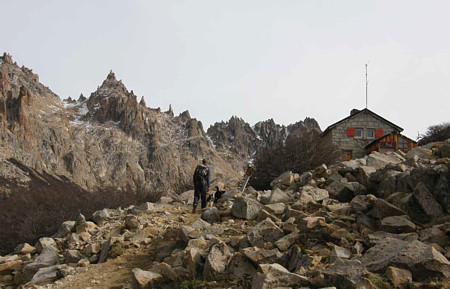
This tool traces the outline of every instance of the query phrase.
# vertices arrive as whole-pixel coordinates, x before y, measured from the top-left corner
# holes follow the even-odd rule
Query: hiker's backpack
[[[197,184],[207,183],[208,169],[208,167],[200,165],[197,165],[197,166],[194,173],[194,182]]]

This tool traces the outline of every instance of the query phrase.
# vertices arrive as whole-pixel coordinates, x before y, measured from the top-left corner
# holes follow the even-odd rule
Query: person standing
[[[200,198],[201,200],[201,208],[204,209],[207,204],[206,195],[209,190],[211,175],[210,169],[209,169],[207,160],[203,159],[201,164],[197,165],[193,176],[194,186],[194,197],[193,208],[192,213],[195,213]]]

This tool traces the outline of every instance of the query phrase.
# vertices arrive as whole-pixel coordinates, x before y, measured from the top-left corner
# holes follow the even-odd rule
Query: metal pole
[[[368,78],[367,74],[368,64],[365,64],[366,76],[365,74],[366,78],[366,110],[368,107]]]

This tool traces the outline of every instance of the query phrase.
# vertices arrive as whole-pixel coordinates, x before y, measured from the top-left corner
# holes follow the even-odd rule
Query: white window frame
[[[365,138],[372,139],[376,138],[375,137],[375,129],[371,128],[366,129],[364,130],[364,134]],[[368,136],[367,134],[370,130],[372,132],[372,136]]]
[[[364,134],[364,129],[362,128],[355,128],[355,138],[363,138]],[[360,135],[358,135],[358,133],[356,132],[360,131]]]

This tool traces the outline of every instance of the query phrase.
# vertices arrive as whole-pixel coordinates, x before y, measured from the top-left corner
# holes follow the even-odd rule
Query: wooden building
[[[403,135],[398,132],[394,131],[383,136],[373,141],[366,146],[366,153],[369,154],[374,151],[383,153],[391,151],[400,150],[406,152],[413,148],[418,146],[417,142]]]

